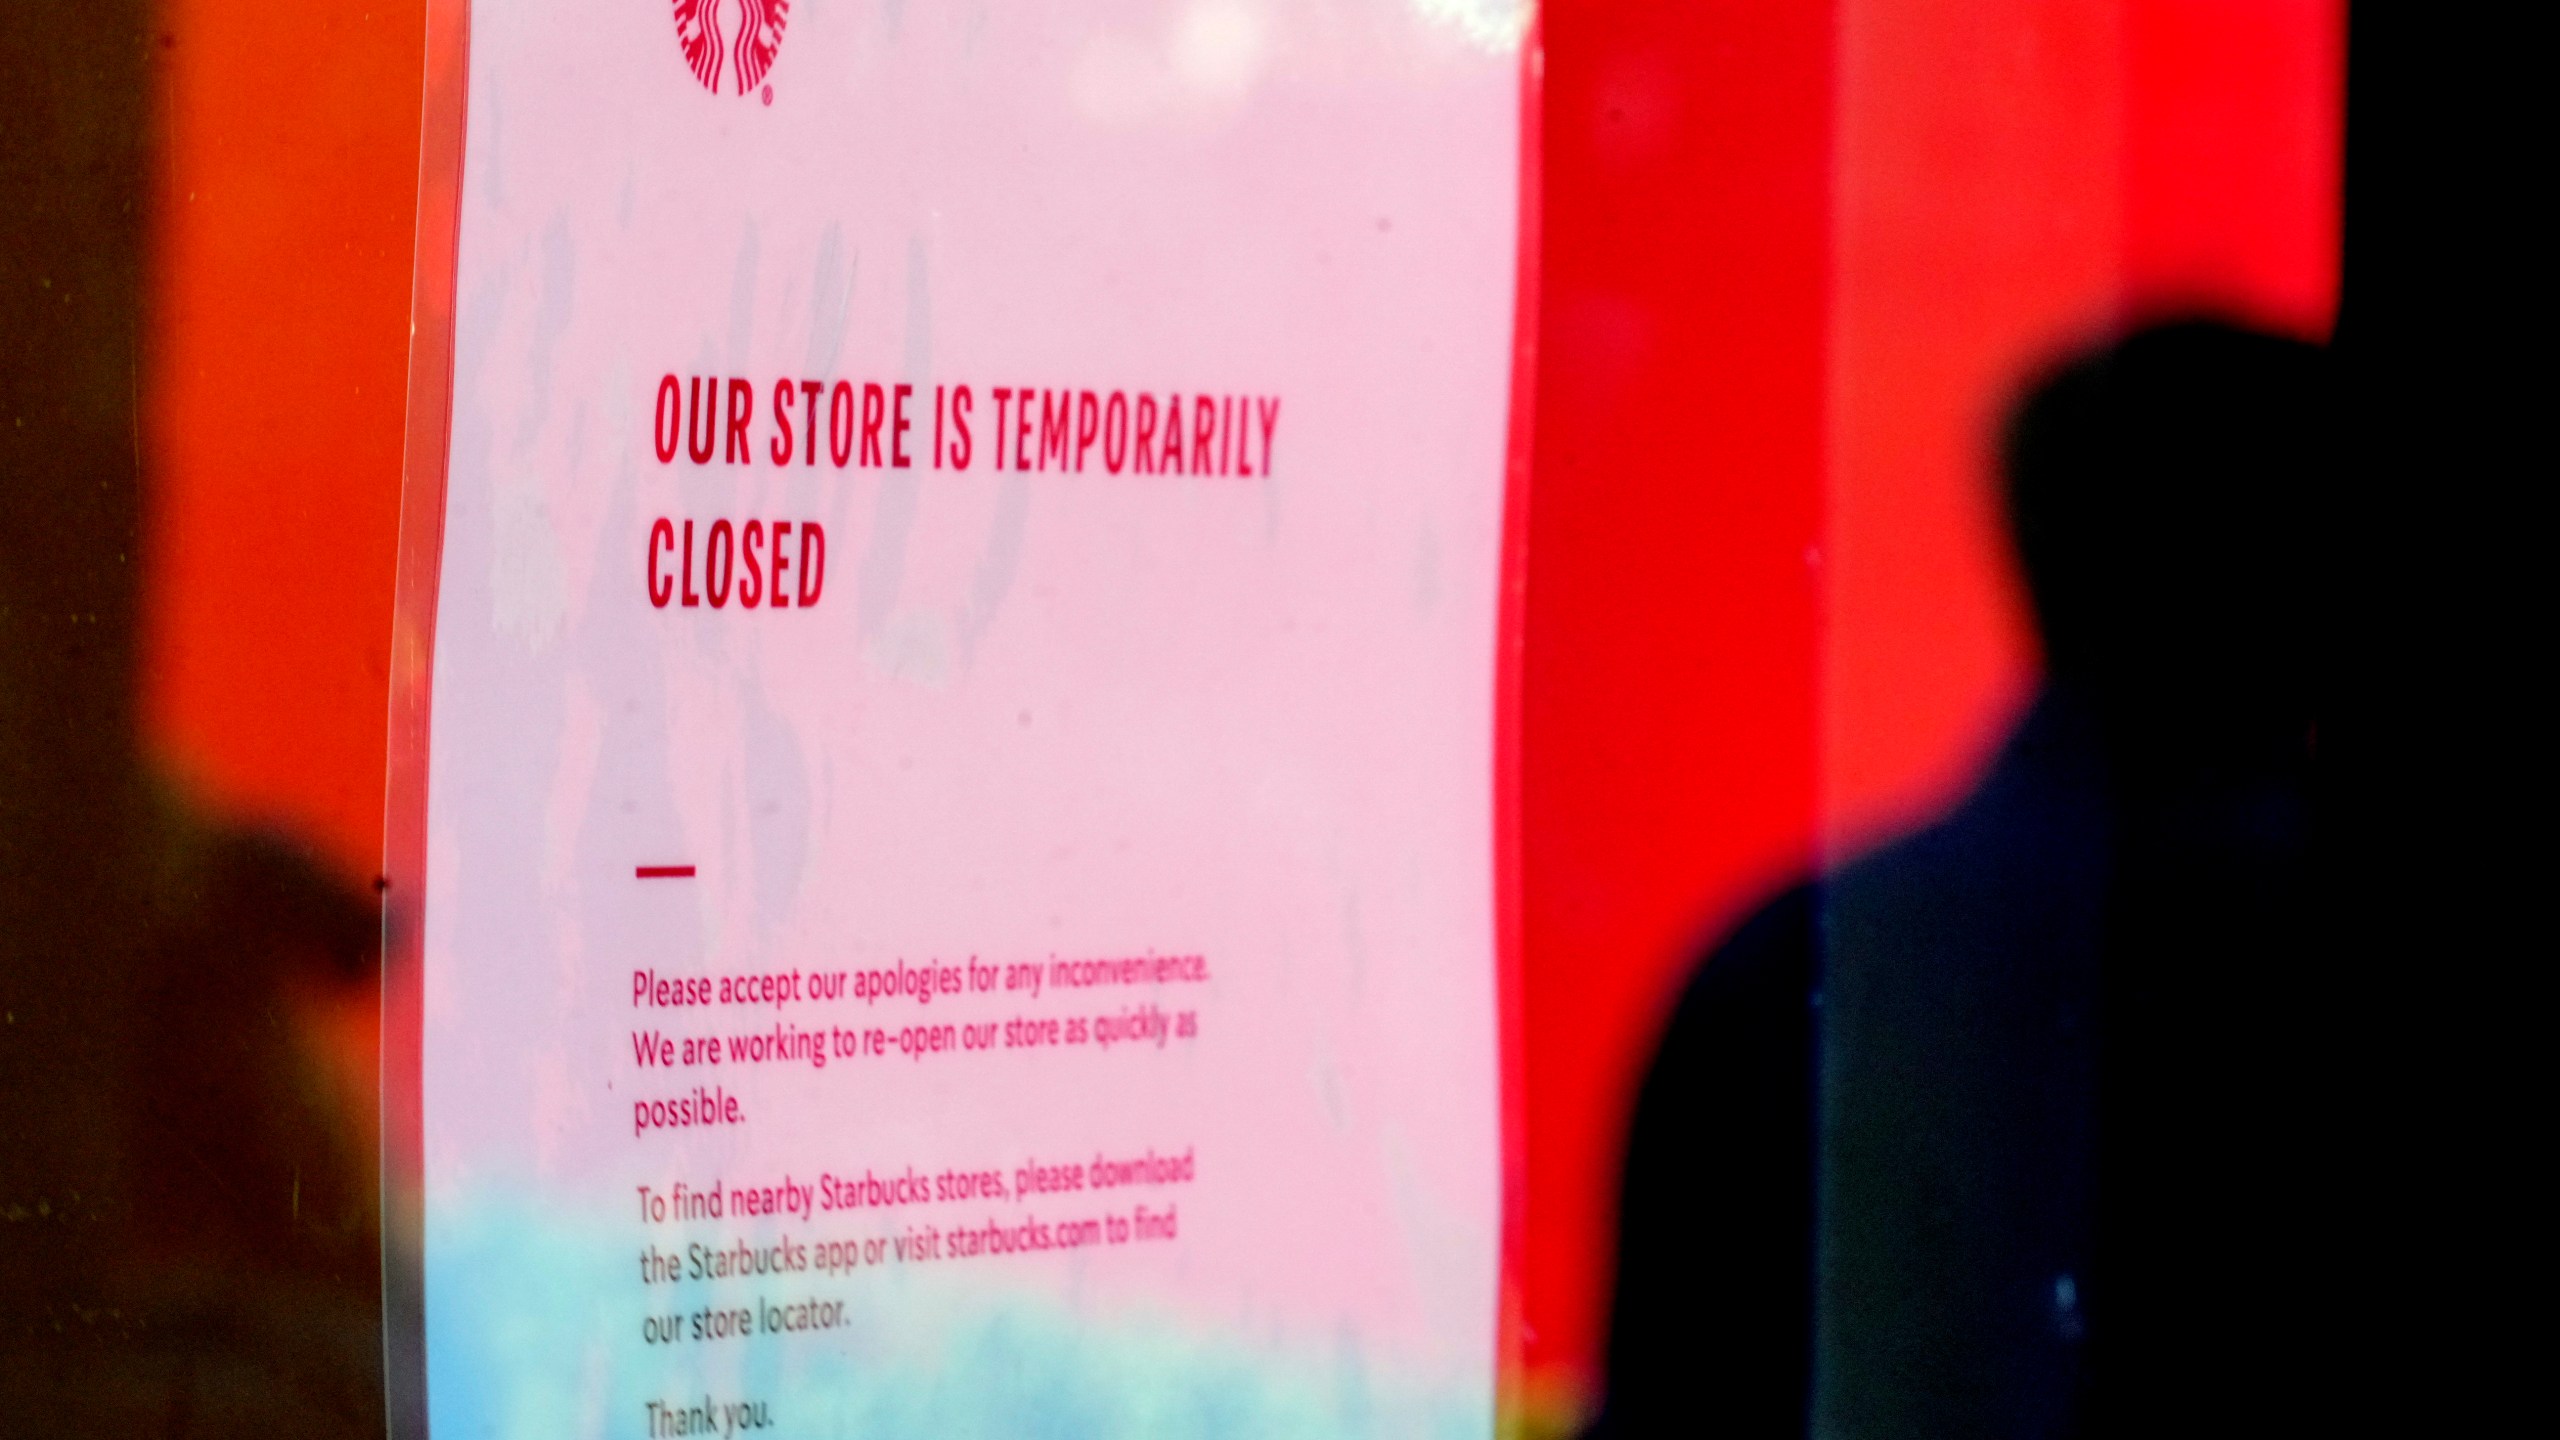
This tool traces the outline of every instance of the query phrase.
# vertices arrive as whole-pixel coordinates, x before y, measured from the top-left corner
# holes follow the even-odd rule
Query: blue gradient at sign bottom
[[[426,1353],[431,1433],[440,1440],[561,1440],[565,1437],[652,1437],[651,1400],[662,1402],[669,1418],[654,1434],[726,1433],[727,1406],[760,1402],[770,1426],[735,1431],[746,1437],[897,1437],[1132,1440],[1136,1437],[1486,1437],[1493,1429],[1493,1396],[1480,1384],[1420,1383],[1373,1357],[1357,1333],[1346,1328],[1322,1344],[1273,1324],[1270,1338],[1210,1332],[1163,1314],[1095,1317],[1059,1303],[1054,1269],[1036,1288],[1006,1288],[1007,1268],[1110,1263],[1108,1251],[1074,1259],[928,1261],[835,1275],[643,1285],[635,1251],[599,1219],[580,1223],[515,1199],[447,1198],[433,1208],[426,1235]],[[826,1333],[651,1344],[641,1338],[645,1316],[815,1297],[846,1302],[846,1324]],[[715,1421],[709,1432],[679,1429],[676,1413],[704,1406]],[[754,1244],[792,1232],[777,1226],[746,1236]]]

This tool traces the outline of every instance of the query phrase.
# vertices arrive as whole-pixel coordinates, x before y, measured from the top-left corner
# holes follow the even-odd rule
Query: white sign
[[[1520,16],[1456,3],[831,3],[827,0],[482,0],[469,11],[441,532],[430,615],[422,874],[414,878],[420,972],[417,1173],[427,1418],[436,1436],[1484,1435],[1492,1426],[1502,1193],[1495,885],[1496,679],[1521,168]]]

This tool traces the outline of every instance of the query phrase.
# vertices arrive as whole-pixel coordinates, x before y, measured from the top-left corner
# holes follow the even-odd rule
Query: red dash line
[[[696,867],[691,864],[675,865],[640,865],[635,868],[636,877],[642,879],[667,878],[690,878],[696,875]]]

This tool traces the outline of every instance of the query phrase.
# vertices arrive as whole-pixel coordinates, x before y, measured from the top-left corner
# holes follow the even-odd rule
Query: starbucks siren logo
[[[673,0],[673,12],[679,45],[694,76],[713,93],[747,94],[762,86],[781,44],[790,0]],[[763,98],[770,104],[772,91],[766,87]]]

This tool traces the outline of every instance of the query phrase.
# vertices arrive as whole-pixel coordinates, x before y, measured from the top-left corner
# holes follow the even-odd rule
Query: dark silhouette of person
[[[327,876],[292,842],[206,817],[154,773],[138,730],[138,638],[147,479],[139,434],[151,9],[135,0],[31,0],[12,21],[45,43],[0,45],[0,507],[0,1435],[377,1436],[383,1428],[379,1204],[369,1106],[339,1100],[310,1040],[313,1003],[364,1002],[376,982],[380,923],[373,899]]]
[[[2210,322],[2149,327],[2063,366],[2034,386],[2011,418],[2003,453],[2008,519],[2046,650],[2047,682],[1977,789],[1943,820],[1783,896],[1738,929],[1693,975],[1638,1098],[1627,1163],[1603,1433],[1958,1437],[2267,1432],[2300,1422],[2326,1317],[2316,1256],[2331,1203],[2317,956],[2318,723],[2333,611],[2319,496],[2337,463],[2334,364],[2326,349]]]

